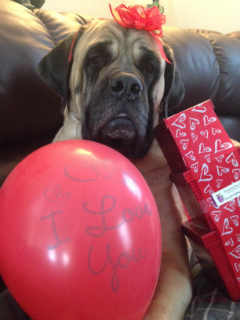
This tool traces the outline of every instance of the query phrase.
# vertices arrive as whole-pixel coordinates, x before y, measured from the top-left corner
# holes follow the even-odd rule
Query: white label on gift
[[[240,196],[240,181],[237,181],[220,190],[216,192],[211,194],[211,196],[213,200],[218,207],[230,201],[231,201],[239,196]]]

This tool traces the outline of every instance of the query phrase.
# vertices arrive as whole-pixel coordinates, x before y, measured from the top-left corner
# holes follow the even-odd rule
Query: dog
[[[157,43],[147,31],[124,28],[112,20],[104,19],[99,20],[94,19],[80,27],[79,32],[65,40],[44,57],[39,66],[39,72],[48,85],[60,94],[66,103],[63,124],[53,141],[75,139],[89,139],[112,147],[130,159],[142,173],[149,185],[158,206],[162,228],[162,262],[159,281],[153,300],[146,315],[147,320],[179,320],[184,318],[184,314],[190,302],[192,294],[191,283],[191,275],[188,260],[186,243],[181,230],[182,213],[183,211],[179,197],[169,178],[170,172],[165,159],[154,137],[154,129],[158,123],[160,114],[167,110],[169,105],[177,105],[184,93],[184,89],[177,69],[172,50],[164,43],[164,50],[171,63],[167,63],[161,56]]]

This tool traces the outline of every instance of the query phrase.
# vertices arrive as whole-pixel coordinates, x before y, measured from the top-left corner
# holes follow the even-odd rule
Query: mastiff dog
[[[154,128],[158,123],[160,113],[167,109],[168,105],[176,105],[184,93],[171,49],[164,45],[165,52],[171,63],[167,63],[162,57],[154,37],[145,30],[125,29],[112,20],[103,19],[90,21],[81,27],[78,33],[63,41],[42,60],[39,67],[40,73],[47,83],[61,95],[66,103],[63,124],[54,140],[81,139],[87,139],[102,143],[116,149],[131,160],[143,174],[152,191],[159,209],[162,228],[162,262],[158,286],[145,319],[154,320],[179,320],[184,318],[184,314],[190,302],[192,293],[187,247],[181,230],[182,206],[175,188],[169,178],[169,169],[159,147],[154,138]]]

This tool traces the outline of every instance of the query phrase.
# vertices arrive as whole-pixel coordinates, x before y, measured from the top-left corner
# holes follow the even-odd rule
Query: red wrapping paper
[[[224,281],[230,296],[235,300],[240,298],[240,155],[239,151],[233,144],[214,111],[212,101],[208,100],[163,120],[157,130],[157,138],[172,170],[172,176],[179,190],[188,211],[190,221],[201,215],[208,226],[209,230],[209,236],[205,235],[199,235],[202,243],[211,254]],[[214,250],[211,250],[211,244],[213,248],[214,242]]]

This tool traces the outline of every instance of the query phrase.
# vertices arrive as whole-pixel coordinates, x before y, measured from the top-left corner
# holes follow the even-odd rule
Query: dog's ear
[[[48,85],[48,86],[52,88],[65,100],[68,98],[69,92],[68,82],[72,63],[72,57],[75,45],[78,40],[83,32],[83,27],[81,30],[73,34],[61,42],[44,57],[40,62],[38,66],[38,70],[40,74],[43,79]]]
[[[185,91],[184,84],[179,71],[177,65],[173,51],[168,45],[164,44],[164,50],[168,59],[171,63],[166,63],[165,76],[165,86],[164,95],[161,104],[161,115],[165,117],[176,112],[181,103],[182,102],[185,95]]]

